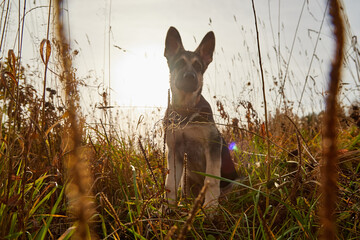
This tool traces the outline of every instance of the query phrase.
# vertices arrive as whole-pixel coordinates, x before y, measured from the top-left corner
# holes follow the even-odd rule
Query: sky
[[[207,31],[214,31],[216,38],[216,51],[214,60],[206,74],[204,94],[208,99],[214,96],[224,99],[232,104],[240,100],[253,102],[257,107],[261,107],[260,75],[258,71],[256,41],[254,30],[254,18],[250,1],[229,0],[223,1],[208,0],[192,1],[168,1],[163,0],[151,1],[78,1],[68,2],[71,37],[78,42],[72,46],[81,49],[78,63],[96,70],[96,74],[108,84],[110,76],[111,98],[113,103],[122,106],[166,106],[169,73],[167,67],[166,60],[163,56],[165,35],[169,27],[174,26],[180,31],[185,49],[194,50]],[[285,84],[288,99],[295,102],[299,101],[307,72],[313,77],[308,79],[309,84],[303,95],[302,100],[308,111],[318,111],[323,109],[323,99],[318,98],[326,89],[328,67],[332,52],[332,40],[329,18],[325,17],[311,69],[309,67],[326,6],[326,1],[316,0],[306,1],[302,16],[300,14],[304,2],[299,0],[282,1],[278,0],[254,0],[259,22],[259,31],[268,91],[273,90],[274,94],[269,94],[269,101],[277,106],[280,101],[272,78],[283,78],[287,66],[281,62],[287,62],[297,26],[299,24],[293,51],[288,70],[289,82]],[[350,0],[344,2],[353,35],[358,35],[360,28],[360,21],[357,9],[360,9],[360,1]],[[280,46],[281,58],[280,63],[276,49]],[[251,87],[247,87],[249,82]]]
[[[217,100],[221,100],[230,112],[237,112],[240,102],[250,102],[259,114],[263,114],[263,101],[257,51],[253,12],[250,0],[200,0],[196,1],[188,0],[179,1],[167,0],[73,0],[64,2],[64,21],[68,31],[71,47],[77,53],[74,57],[74,64],[77,70],[77,76],[86,86],[82,91],[82,100],[85,111],[90,112],[100,104],[102,90],[110,87],[110,104],[116,109],[140,109],[150,111],[159,108],[161,113],[166,106],[169,86],[169,73],[166,61],[163,55],[166,32],[170,26],[176,27],[180,32],[185,49],[194,50],[208,31],[214,31],[216,39],[214,59],[205,74],[203,94],[215,109]],[[333,52],[333,39],[330,21],[325,11],[327,0],[254,0],[258,19],[261,51],[265,76],[266,94],[270,112],[274,113],[275,109],[282,106],[279,89],[285,77],[285,97],[295,113],[306,114],[310,112],[318,112],[324,109],[324,97],[326,93],[330,63]],[[27,1],[23,53],[24,62],[28,62],[37,76],[41,78],[43,66],[39,57],[39,46],[42,39],[46,37],[48,9],[48,0]],[[349,28],[346,50],[349,57],[354,56],[351,37],[360,35],[360,0],[343,0]],[[359,98],[360,87],[353,61],[349,58],[344,71],[344,90],[340,100],[346,105]],[[16,47],[16,33],[13,41],[8,41],[1,54],[6,56],[5,49]],[[18,6],[12,1],[13,20],[16,24]],[[9,27],[9,35],[17,31],[17,24]],[[52,59],[51,67],[56,68],[56,59]],[[52,85],[59,87],[59,83],[53,82]]]

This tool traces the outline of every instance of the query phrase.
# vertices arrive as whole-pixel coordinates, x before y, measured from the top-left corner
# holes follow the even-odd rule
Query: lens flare
[[[237,150],[237,147],[235,142],[231,142],[229,145],[229,149],[233,151]]]

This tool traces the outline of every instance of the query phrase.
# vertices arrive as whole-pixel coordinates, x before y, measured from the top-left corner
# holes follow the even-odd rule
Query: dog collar
[[[193,122],[204,123],[214,123],[214,121],[212,111],[209,103],[205,100],[203,96],[201,94],[200,99],[200,100],[194,107],[190,108],[183,107],[179,108],[175,107],[171,105],[169,106],[165,115],[164,123],[168,126],[173,124],[174,125],[178,125],[183,126],[189,123],[195,123]]]

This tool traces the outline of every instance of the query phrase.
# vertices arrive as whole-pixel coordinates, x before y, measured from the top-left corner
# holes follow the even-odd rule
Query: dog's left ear
[[[215,37],[213,32],[211,31],[205,35],[205,36],[198,47],[195,51],[195,52],[199,54],[203,61],[205,65],[205,69],[212,61],[212,58],[215,47]]]
[[[184,49],[180,35],[177,29],[173,27],[170,27],[167,33],[166,39],[165,42],[165,50],[164,55],[167,59],[168,61],[173,57],[180,51],[183,51]]]

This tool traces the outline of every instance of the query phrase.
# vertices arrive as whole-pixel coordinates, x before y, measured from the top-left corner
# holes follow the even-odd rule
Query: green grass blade
[[[53,219],[53,215],[55,214],[58,209],[58,207],[63,198],[64,191],[65,187],[62,187],[62,189],[58,198],[56,202],[51,210],[51,215],[46,222],[46,224],[41,228],[40,233],[37,237],[36,239],[42,240],[45,239],[46,234],[48,230]],[[60,187],[56,187],[54,191]]]

